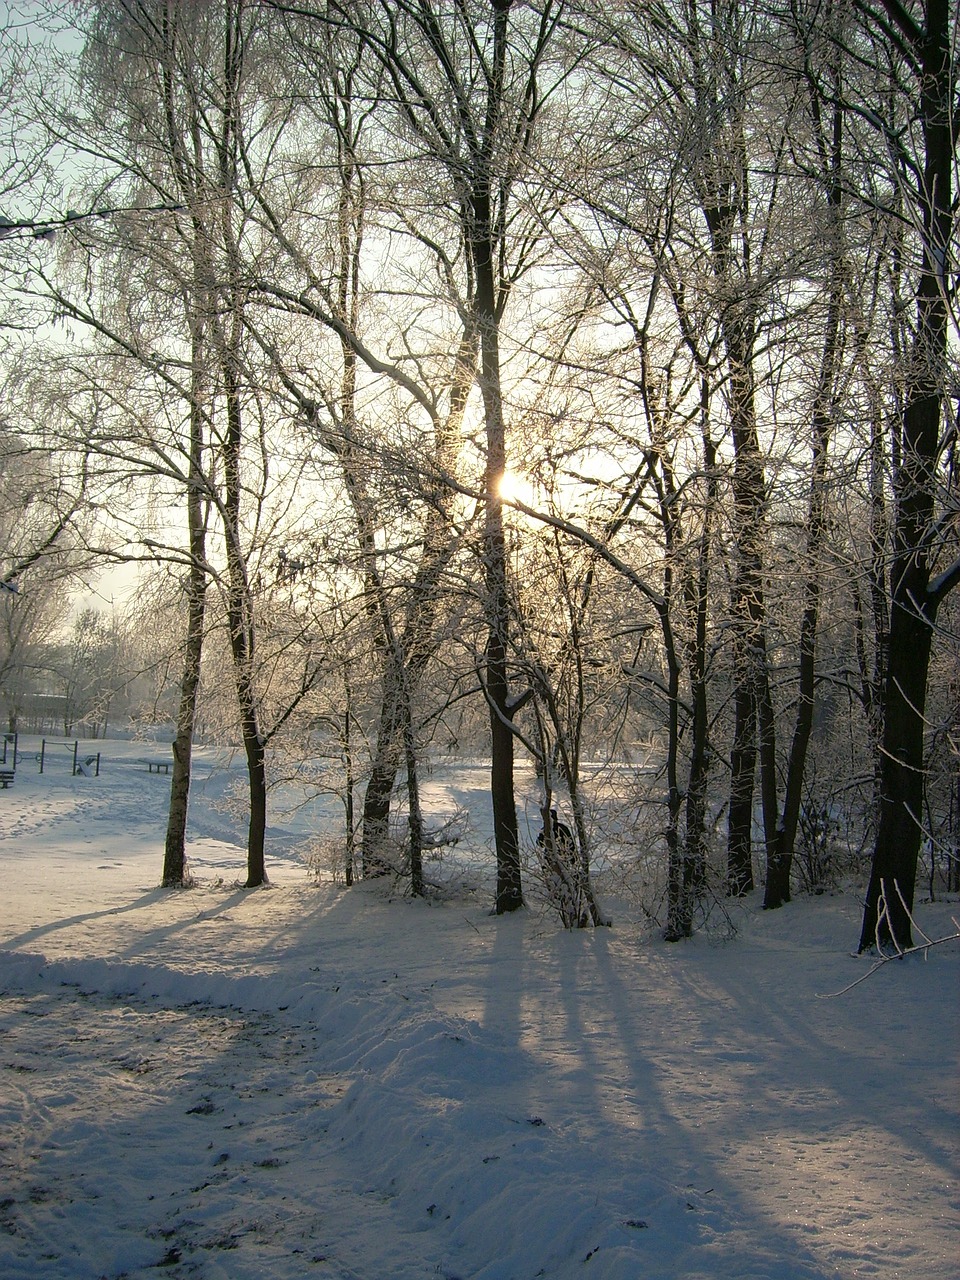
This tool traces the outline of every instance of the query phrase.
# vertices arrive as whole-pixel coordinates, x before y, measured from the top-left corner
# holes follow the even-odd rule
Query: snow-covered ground
[[[383,885],[316,884],[303,865],[305,833],[337,816],[331,803],[274,820],[267,890],[243,891],[242,819],[222,801],[240,767],[200,752],[191,821],[192,891],[158,890],[168,779],[139,764],[153,749],[107,742],[99,778],[71,777],[65,751],[44,768],[27,758],[0,799],[0,1270],[2,1280],[149,1276],[345,1280],[694,1280],[820,1280],[829,1276],[953,1280],[958,1274],[958,944],[885,966],[846,995],[830,996],[869,970],[867,958],[853,959],[860,910],[853,894],[799,901],[775,914],[737,907],[737,937],[663,944],[634,905],[606,896],[614,927],[568,934],[536,907],[508,918],[490,916],[489,855],[479,860],[487,813],[480,767],[438,770],[424,792],[433,808],[456,799],[472,814],[476,828],[443,871],[465,887],[431,904],[390,896]],[[952,933],[957,904],[921,904],[917,920],[931,937]]]

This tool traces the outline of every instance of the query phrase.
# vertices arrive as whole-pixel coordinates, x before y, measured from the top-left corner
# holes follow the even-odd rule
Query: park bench
[[[142,759],[138,762],[147,767],[149,774],[155,771],[159,774],[161,771],[168,774],[172,764],[172,760],[166,759]]]
[[[13,783],[15,776],[15,771],[12,769],[0,768],[0,788],[7,789]]]

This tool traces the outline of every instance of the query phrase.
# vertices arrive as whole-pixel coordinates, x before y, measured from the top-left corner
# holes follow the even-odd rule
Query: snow
[[[737,936],[663,944],[612,876],[599,884],[614,927],[567,934],[537,904],[513,917],[493,918],[485,773],[477,764],[439,767],[424,787],[425,808],[438,822],[462,805],[473,826],[439,870],[451,887],[437,902],[414,902],[375,882],[349,889],[306,873],[303,854],[313,831],[334,831],[338,806],[329,799],[272,818],[267,889],[244,891],[239,759],[199,751],[191,811],[190,860],[198,885],[187,892],[158,889],[169,779],[138,764],[157,749],[106,742],[99,778],[71,777],[66,751],[39,769],[25,758],[0,806],[0,1275],[5,1280],[174,1277],[357,1280],[700,1280],[820,1280],[824,1277],[947,1280],[958,1275],[957,943],[887,965],[844,995],[832,995],[870,969],[849,954],[858,937],[859,905],[854,893],[808,899],[766,914],[751,900],[736,909]],[[916,918],[931,937],[952,933],[957,904],[921,903]]]

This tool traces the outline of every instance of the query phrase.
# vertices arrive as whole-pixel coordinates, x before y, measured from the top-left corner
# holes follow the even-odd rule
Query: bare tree
[[[142,0],[104,0],[92,18],[84,67],[99,87],[100,121],[89,122],[84,146],[116,187],[158,198],[158,206],[176,212],[150,240],[137,218],[117,219],[107,226],[81,221],[71,225],[62,272],[38,271],[38,288],[66,314],[87,327],[114,360],[114,378],[98,391],[102,407],[91,435],[103,465],[176,487],[185,508],[186,547],[179,543],[175,520],[163,525],[158,536],[136,536],[140,556],[164,559],[184,569],[187,629],[164,882],[181,883],[191,737],[208,583],[213,580],[222,594],[226,632],[233,659],[240,732],[249,771],[248,886],[265,880],[266,744],[270,731],[262,724],[256,650],[256,582],[251,569],[278,514],[266,516],[267,495],[282,492],[271,480],[266,434],[270,408],[259,396],[260,371],[250,368],[246,336],[246,255],[258,252],[240,196],[255,178],[243,142],[247,87],[254,93],[246,52],[255,35],[257,14],[232,0],[208,9]],[[131,368],[139,368],[140,385],[150,387],[156,419],[123,398]],[[50,118],[76,137],[83,121],[76,109]],[[212,521],[222,538],[223,557],[215,560],[208,533]],[[91,276],[104,286],[99,297],[85,287]],[[76,364],[81,377],[90,380],[91,361]],[[108,283],[104,271],[108,260],[118,273]]]
[[[498,870],[496,912],[512,911],[523,905],[514,786],[514,717],[518,706],[509,679],[510,621],[508,576],[500,485],[507,466],[507,425],[505,420],[500,343],[502,323],[513,282],[522,270],[529,246],[512,238],[511,209],[516,187],[528,163],[538,117],[547,93],[545,63],[562,9],[550,1],[538,10],[513,14],[510,0],[494,0],[490,10],[463,8],[448,15],[431,3],[381,6],[381,24],[369,30],[370,45],[382,62],[394,92],[399,116],[445,173],[460,224],[472,280],[471,312],[481,350],[479,379],[485,425],[485,520],[482,556],[486,585],[487,636],[482,680],[490,711],[491,749],[491,789]]]

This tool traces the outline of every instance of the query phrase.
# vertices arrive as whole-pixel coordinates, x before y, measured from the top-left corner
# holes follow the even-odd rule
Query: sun
[[[528,478],[508,469],[500,476],[498,484],[498,492],[501,499],[508,503],[521,503],[528,506],[533,505],[533,493],[531,484]]]

